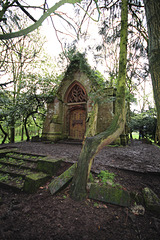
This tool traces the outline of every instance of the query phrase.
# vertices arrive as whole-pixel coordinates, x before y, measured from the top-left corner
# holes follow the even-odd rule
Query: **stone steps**
[[[0,158],[0,164],[2,165],[11,166],[27,169],[36,169],[37,167],[37,163],[35,162],[29,162],[25,160],[17,159],[13,158],[3,157],[4,158]]]
[[[43,159],[47,156],[42,155],[38,156],[34,154],[30,154],[22,152],[14,151],[15,152],[10,152],[5,155],[9,158],[12,158],[20,160],[22,160],[30,162],[36,162],[41,159]]]
[[[23,189],[25,180],[22,177],[18,176],[14,177],[16,176],[11,176],[10,174],[6,173],[4,173],[0,172],[0,186],[6,188],[10,188],[17,191],[22,191]]]
[[[11,188],[15,190],[18,190],[27,192],[31,193],[37,191],[37,189],[47,181],[53,175],[54,175],[56,170],[61,166],[62,160],[49,159],[44,156],[40,155],[36,155],[19,152],[17,150],[13,149],[1,149],[0,152],[0,186],[7,188]]]
[[[0,163],[0,173],[4,173],[4,174],[6,173],[11,175],[12,176],[16,176],[14,177],[18,176],[25,177],[25,176],[33,173],[36,171],[34,171],[29,168],[19,168],[16,166],[14,166],[10,165],[12,166],[5,164],[7,165],[4,165]]]

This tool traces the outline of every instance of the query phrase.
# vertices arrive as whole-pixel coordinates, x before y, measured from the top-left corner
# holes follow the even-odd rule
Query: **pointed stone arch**
[[[76,81],[72,83],[69,87],[66,93],[65,100],[66,103],[76,103],[87,102],[87,94],[85,88],[78,82]]]

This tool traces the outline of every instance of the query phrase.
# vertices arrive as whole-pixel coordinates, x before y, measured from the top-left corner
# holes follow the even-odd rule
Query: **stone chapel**
[[[91,70],[90,66],[85,62],[84,58],[82,62],[78,59],[76,59],[71,62],[59,87],[56,95],[52,103],[48,103],[47,111],[47,115],[43,127],[42,138],[49,141],[56,142],[63,139],[67,139],[78,140],[83,141],[85,135],[89,136],[93,136],[105,130],[109,126],[112,119],[114,115],[115,99],[116,91],[114,88],[106,88],[104,92],[96,90],[101,88],[100,87],[97,81],[97,76],[93,74],[93,70]],[[96,99],[100,99],[95,103],[93,98],[92,93],[94,93]]]

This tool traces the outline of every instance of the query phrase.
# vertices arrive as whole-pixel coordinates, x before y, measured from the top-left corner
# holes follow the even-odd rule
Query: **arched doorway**
[[[84,88],[80,83],[76,82],[74,82],[69,88],[67,92],[67,96],[66,99],[68,107],[69,116],[69,138],[79,140],[83,140],[86,129],[86,108],[87,96],[86,92]]]

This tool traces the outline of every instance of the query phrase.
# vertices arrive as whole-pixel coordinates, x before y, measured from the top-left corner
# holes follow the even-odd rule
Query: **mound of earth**
[[[139,215],[133,214],[129,208],[98,202],[87,199],[82,202],[75,202],[69,196],[69,187],[55,195],[51,195],[48,190],[48,183],[39,189],[37,193],[33,194],[19,193],[15,193],[10,190],[0,189],[0,239],[6,240],[9,239],[24,239],[28,240],[59,239],[84,239],[88,240],[99,239],[120,240],[149,239],[156,240],[160,239],[160,218],[158,213],[153,213],[146,210],[143,215]],[[92,169],[93,173],[106,169],[116,174],[116,181],[120,183],[123,187],[130,191],[135,191],[139,192],[145,187],[149,187],[160,197],[160,148],[153,145],[146,144],[134,140],[131,144],[125,147],[106,147],[95,157]],[[57,144],[49,144],[30,142],[24,142],[22,143],[10,144],[4,145],[8,147],[16,147],[20,150],[32,153],[49,155],[56,158],[64,158],[71,163],[77,161],[81,149],[81,145]]]

